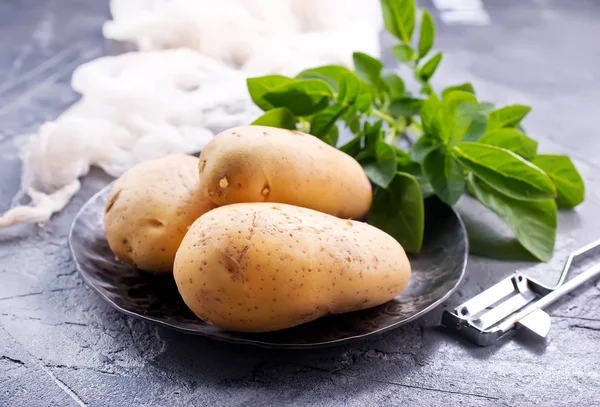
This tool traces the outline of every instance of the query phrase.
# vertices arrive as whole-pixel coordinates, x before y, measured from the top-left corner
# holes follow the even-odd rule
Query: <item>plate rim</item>
[[[109,298],[88,279],[76,257],[73,245],[73,233],[76,223],[84,211],[101,195],[113,185],[113,180],[94,194],[83,204],[74,217],[68,235],[68,243],[71,256],[78,272],[86,285],[117,310],[127,315],[165,327],[182,333],[205,337],[215,340],[235,344],[254,346],[271,349],[305,349],[338,346],[377,336],[411,322],[430,312],[444,302],[457,290],[465,276],[468,261],[469,245],[465,224],[459,214],[454,207],[447,205],[456,217],[465,237],[465,256],[463,257],[460,274],[453,287],[437,300],[422,310],[403,320],[370,332],[322,342],[302,343],[295,344],[289,343],[272,343],[251,339],[220,336],[210,332],[202,332],[177,326],[165,321],[157,320],[124,308],[120,306]]]

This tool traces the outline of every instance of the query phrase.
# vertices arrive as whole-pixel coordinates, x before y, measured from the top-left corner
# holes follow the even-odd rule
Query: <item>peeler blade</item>
[[[519,328],[524,328],[542,338],[546,337],[550,329],[551,325],[551,320],[550,315],[541,309],[537,308],[532,312],[527,315],[518,321],[516,325]]]
[[[543,309],[554,303],[557,299],[579,287],[589,280],[600,276],[600,263],[598,262],[568,281],[565,281],[574,260],[587,257],[595,250],[600,248],[600,239],[573,252],[568,256],[557,284],[553,287],[547,286],[521,273],[517,272],[494,285],[450,311],[444,311],[441,324],[481,346],[487,346],[502,338],[508,337],[518,329],[522,328],[543,339],[548,335],[551,325],[551,318]]]

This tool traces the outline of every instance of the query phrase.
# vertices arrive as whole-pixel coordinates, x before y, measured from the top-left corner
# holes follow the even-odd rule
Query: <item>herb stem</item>
[[[398,125],[395,119],[389,115],[377,109],[372,109],[371,114],[372,112],[372,115],[383,120],[388,123],[391,127],[398,128]]]

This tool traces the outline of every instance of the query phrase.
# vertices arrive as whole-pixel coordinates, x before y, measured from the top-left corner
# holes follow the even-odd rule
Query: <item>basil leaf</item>
[[[493,103],[487,102],[480,102],[479,107],[479,112],[483,114],[487,115],[492,111],[494,110],[495,106]]]
[[[347,74],[343,74],[340,78],[339,87],[339,91],[337,99],[340,102],[344,104],[353,104],[359,95],[360,93],[360,80],[352,73]]]
[[[440,102],[437,96],[433,92],[423,103],[420,110],[421,123],[423,128],[424,133],[434,136],[439,136],[440,130],[440,123],[438,113]]]
[[[436,70],[442,58],[443,53],[440,51],[437,53],[426,62],[423,65],[417,72],[418,78],[425,82],[426,82],[432,77]]]
[[[397,171],[407,173],[413,176],[417,181],[419,185],[423,199],[426,199],[436,194],[435,193],[433,188],[424,175],[422,170],[422,166],[418,163],[413,161],[409,163],[398,163]]]
[[[368,55],[360,52],[354,52],[353,55],[353,60],[355,69],[359,76],[365,80],[370,81],[374,78],[379,78],[383,67],[383,63],[379,60]]]
[[[351,70],[343,66],[335,65],[328,65],[305,70],[296,76],[299,79],[321,79],[328,83],[334,92],[335,93],[339,93],[339,86],[344,76],[349,75],[355,76]]]
[[[512,261],[537,261],[537,258],[524,248],[515,237],[515,235],[504,221],[493,212],[484,206],[472,196],[468,195],[464,195],[455,207],[459,214],[466,228],[469,242],[469,252],[478,255],[498,259]]]
[[[468,183],[471,192],[482,204],[502,218],[512,230],[520,243],[532,254],[542,261],[550,260],[554,248],[557,228],[557,212],[554,200],[548,200],[532,202],[526,202],[513,199],[500,193],[474,177],[470,175]]]
[[[381,0],[381,5],[384,23],[387,31],[404,43],[410,43],[415,24],[416,10],[415,0]]]
[[[443,142],[434,136],[428,135],[430,134],[425,134],[417,140],[415,144],[411,147],[411,156],[412,160],[418,163],[422,163],[427,155],[433,150],[439,147]]]
[[[391,52],[394,57],[401,62],[413,68],[416,66],[416,62],[417,56],[412,48],[409,44],[399,44],[401,45],[396,45],[391,48]]]
[[[440,146],[428,153],[423,162],[423,171],[426,178],[433,188],[437,196],[444,202],[451,206],[455,204],[463,193],[465,188],[465,176],[461,167],[447,150],[446,146]]]
[[[371,93],[367,93],[361,93],[358,97],[355,102],[355,106],[359,112],[363,113],[367,111],[371,106],[372,102],[373,102]]]
[[[356,136],[345,144],[339,147],[338,149],[343,152],[353,157],[354,159],[362,150],[362,145],[361,147],[363,137],[361,136],[363,135],[360,135]]]
[[[488,124],[487,131],[490,132],[499,128],[510,127],[514,127],[519,124],[522,119],[531,111],[531,107],[522,105],[511,105],[490,112],[488,116]]]
[[[357,134],[360,130],[360,119],[361,115],[359,114],[355,103],[354,105],[349,105],[347,111],[341,117],[345,124],[346,128],[350,129],[353,134]]]
[[[416,115],[420,112],[421,107],[423,103],[423,99],[408,97],[402,97],[391,102],[388,108],[391,114],[395,117],[408,117]]]
[[[280,75],[271,75],[267,76],[250,78],[247,79],[247,88],[252,99],[255,104],[264,111],[272,110],[275,106],[264,98],[266,94],[276,89],[293,82],[293,79]]]
[[[258,125],[274,127],[293,130],[296,130],[297,119],[295,117],[287,108],[281,107],[283,108],[275,108],[268,111],[254,121],[251,125]]]
[[[486,114],[481,113],[481,109],[473,115],[471,123],[461,141],[468,141],[473,142],[477,141],[485,134],[488,120]]]
[[[383,125],[382,121],[378,121],[373,123],[365,122],[363,126],[363,134],[365,138],[365,145],[364,143],[365,150],[370,151],[373,156],[377,146],[384,138]]]
[[[418,253],[421,249],[424,230],[424,204],[418,182],[410,174],[398,172],[387,188],[377,188],[374,194],[372,208],[368,217],[368,223],[384,231],[396,239],[408,253]]]
[[[339,131],[338,126],[334,125],[329,129],[328,133],[324,135],[321,139],[328,144],[334,147],[336,147],[339,137]]]
[[[407,152],[396,146],[392,145],[391,146],[395,152],[396,160],[398,168],[401,167],[405,167],[409,165],[413,162],[410,157],[410,156]]]
[[[371,158],[364,160],[361,164],[366,174],[373,183],[381,187],[386,188],[395,176],[397,166],[395,150],[384,141],[378,140],[375,150],[375,159]]]
[[[307,116],[315,113],[328,106],[329,102],[333,97],[333,93],[331,88],[326,82],[316,79],[308,79],[304,80],[295,80],[292,82],[269,92],[264,95],[264,99],[268,102],[277,107],[287,107],[291,112],[297,116]]]
[[[325,136],[327,136],[332,129],[340,116],[346,111],[348,107],[341,104],[337,103],[324,109],[312,116],[310,123],[310,133],[314,136],[325,141]],[[336,144],[330,144],[334,146]],[[337,143],[337,138],[335,140]]]
[[[537,201],[554,199],[556,195],[556,190],[552,181],[544,171],[512,152],[501,148],[483,144],[468,142],[462,142],[452,148],[454,155],[465,168],[471,171],[488,185],[501,193],[514,199],[528,201]]]
[[[538,166],[548,174],[556,186],[557,192],[556,202],[559,207],[568,208],[572,208],[580,204],[584,200],[585,190],[584,182],[576,168],[568,156],[564,155],[538,155],[532,162]]]
[[[427,10],[423,10],[421,24],[418,47],[419,58],[423,58],[432,48],[435,36],[435,26],[433,20],[431,16]]]
[[[403,96],[405,91],[405,86],[404,81],[396,74],[391,72],[387,72],[382,75],[382,78],[387,85],[389,89],[390,98],[394,99],[399,98]]]
[[[371,84],[373,88],[372,94],[380,101],[384,100],[383,94],[388,91],[388,85],[381,77],[383,65],[381,61],[366,54],[358,52],[353,53],[353,60],[355,69],[359,77]]]
[[[465,135],[471,124],[478,107],[478,102],[474,95],[463,91],[454,91],[444,96],[441,102],[439,112],[442,133],[446,141],[455,140],[459,140]]]
[[[462,91],[470,93],[474,95],[475,95],[475,91],[472,84],[468,82],[466,83],[465,83],[453,86],[450,86],[446,88],[442,91],[442,97],[444,97],[451,92],[456,91]]]
[[[478,140],[479,143],[491,145],[503,148],[521,156],[526,160],[532,161],[536,155],[538,143],[524,134],[513,128],[501,128],[486,134]]]

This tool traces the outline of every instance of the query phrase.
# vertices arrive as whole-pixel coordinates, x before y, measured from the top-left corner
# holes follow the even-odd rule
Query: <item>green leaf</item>
[[[416,65],[417,56],[412,48],[409,44],[399,44],[401,45],[396,45],[391,48],[391,52],[394,57],[399,61],[407,65],[413,69]]]
[[[372,97],[371,93],[363,93],[358,96],[358,97],[355,102],[355,105],[358,111],[362,113],[366,112],[371,106],[372,102]]]
[[[328,106],[329,102],[333,97],[333,93],[331,87],[324,81],[317,79],[307,79],[305,80],[297,80],[270,91],[264,95],[264,99],[268,102],[277,107],[287,107],[291,112],[297,116],[307,116],[315,113]]]
[[[384,23],[387,31],[404,43],[410,43],[415,24],[416,16],[416,7],[415,0],[381,0],[381,5]]]
[[[423,58],[431,49],[433,45],[435,36],[435,26],[433,20],[431,16],[427,10],[423,10],[422,16],[421,23],[420,33],[418,46],[419,58]]]
[[[426,82],[432,77],[436,70],[442,58],[443,52],[439,51],[419,68],[417,75],[422,81]]]
[[[442,91],[442,97],[444,97],[451,92],[456,91],[462,91],[470,93],[474,95],[475,95],[475,91],[472,84],[468,82],[454,86],[450,86],[446,88]]]
[[[524,134],[513,128],[501,128],[486,134],[478,140],[479,143],[491,145],[509,150],[529,161],[532,161],[536,155],[538,143]]]
[[[395,117],[408,117],[413,116],[419,114],[422,105],[425,100],[417,98],[409,97],[402,97],[391,102],[389,106],[389,110],[391,114]]]
[[[488,116],[488,123],[487,132],[490,132],[499,128],[510,127],[514,127],[519,124],[522,119],[531,111],[531,107],[522,105],[510,105],[490,112]]]
[[[339,137],[339,131],[338,127],[334,125],[330,128],[328,133],[324,136],[322,138],[323,141],[330,145],[334,147],[336,147]]]
[[[559,207],[568,208],[572,208],[580,204],[584,200],[585,190],[584,182],[576,168],[568,156],[564,155],[538,155],[532,162],[547,173],[555,184],[557,191],[557,197],[556,202]]]
[[[275,106],[269,102],[264,98],[266,94],[274,90],[290,83],[294,82],[294,79],[279,75],[271,75],[267,76],[250,78],[247,79],[247,88],[252,99],[255,104],[264,111],[272,110]]]
[[[339,86],[339,91],[337,99],[339,103],[340,102],[347,105],[352,104],[355,102],[360,93],[360,80],[352,73],[349,74],[345,74],[341,76]]]
[[[441,146],[428,153],[423,162],[423,171],[427,179],[432,186],[436,194],[441,200],[449,205],[454,205],[463,193],[465,188],[465,176],[461,167],[447,150],[446,146]]]
[[[395,176],[397,166],[395,150],[389,145],[383,141],[379,140],[376,146],[375,153],[375,159],[371,158],[363,161],[361,163],[366,174],[373,183],[381,187],[386,188]]]
[[[410,165],[412,161],[409,154],[405,151],[398,147],[394,145],[391,145],[395,152],[396,160],[398,167],[398,168],[403,167]]]
[[[363,126],[363,133],[365,140],[365,150],[373,156],[377,155],[376,154],[376,149],[381,140],[382,142],[384,138],[383,124],[382,121],[377,121],[373,123],[365,122]]]
[[[349,107],[338,103],[333,105],[326,108],[312,116],[310,123],[310,133],[314,136],[320,139],[324,139],[335,126],[337,120]],[[337,137],[335,141],[337,142]]]
[[[483,114],[487,115],[492,111],[494,110],[495,106],[493,103],[487,102],[480,102],[479,107],[479,112]]]
[[[353,134],[357,134],[360,130],[360,119],[361,115],[359,114],[356,105],[357,104],[349,105],[347,110],[341,117],[345,124],[346,128],[350,129]]]
[[[434,136],[428,135],[430,134],[425,134],[417,140],[415,144],[411,147],[411,156],[412,160],[418,163],[422,163],[427,155],[433,150],[439,147],[443,142]]]
[[[339,87],[343,77],[347,75],[355,76],[355,74],[349,69],[343,66],[335,65],[327,65],[319,67],[305,70],[296,76],[299,79],[321,79],[328,83],[334,92],[335,93],[339,93]]]
[[[428,135],[439,137],[440,129],[440,123],[438,114],[440,103],[440,101],[436,95],[433,92],[423,103],[420,110],[421,123],[423,128],[424,133]]]
[[[419,185],[423,199],[426,199],[436,194],[435,193],[433,188],[424,175],[422,170],[422,166],[418,163],[412,161],[408,163],[398,163],[397,171],[407,173],[413,176],[417,181]]]
[[[379,80],[380,82],[381,72],[383,68],[383,63],[379,60],[368,55],[360,52],[354,52],[353,55],[353,60],[355,69],[358,75],[363,79],[370,83],[377,84]]]
[[[557,228],[557,212],[554,200],[548,200],[532,202],[526,202],[513,199],[500,193],[471,175],[468,183],[470,191],[482,204],[502,218],[512,230],[520,243],[531,253],[542,261],[550,260],[554,248]]]
[[[268,111],[254,121],[251,125],[257,125],[268,126],[292,130],[296,130],[297,119],[295,117],[287,108],[275,108]]]
[[[360,135],[356,136],[345,144],[339,147],[338,149],[343,152],[353,157],[355,157],[362,151],[363,147],[361,146],[363,137],[361,136],[363,135]]]
[[[384,231],[396,239],[408,253],[418,253],[421,249],[424,230],[424,208],[423,199],[417,180],[410,174],[399,172],[387,188],[377,188],[374,194],[372,208],[368,217],[368,223]]]
[[[403,96],[405,91],[405,86],[404,81],[396,74],[391,72],[387,72],[382,75],[382,78],[387,85],[389,89],[390,98],[395,99],[399,98]]]
[[[372,94],[379,100],[383,100],[382,92],[383,93],[388,91],[388,85],[381,77],[382,67],[383,69],[383,63],[379,60],[361,52],[355,52],[353,55],[353,60],[355,69],[359,77],[374,87]]]
[[[516,238],[514,233],[502,219],[470,195],[464,195],[455,207],[459,214],[466,228],[469,242],[469,252],[481,256],[510,261],[537,261],[539,260],[523,247]]]
[[[453,140],[459,140],[465,135],[471,124],[478,107],[478,102],[474,95],[470,93],[462,91],[454,91],[449,93],[442,99],[439,112],[442,132],[446,141]]]
[[[472,142],[477,141],[485,134],[487,126],[487,116],[479,111],[473,115],[471,123],[461,141],[468,141]]]
[[[468,142],[462,142],[452,148],[454,155],[465,168],[471,171],[488,185],[501,193],[514,199],[528,201],[541,201],[555,198],[556,190],[552,181],[544,171],[512,152],[501,148],[483,144]]]

